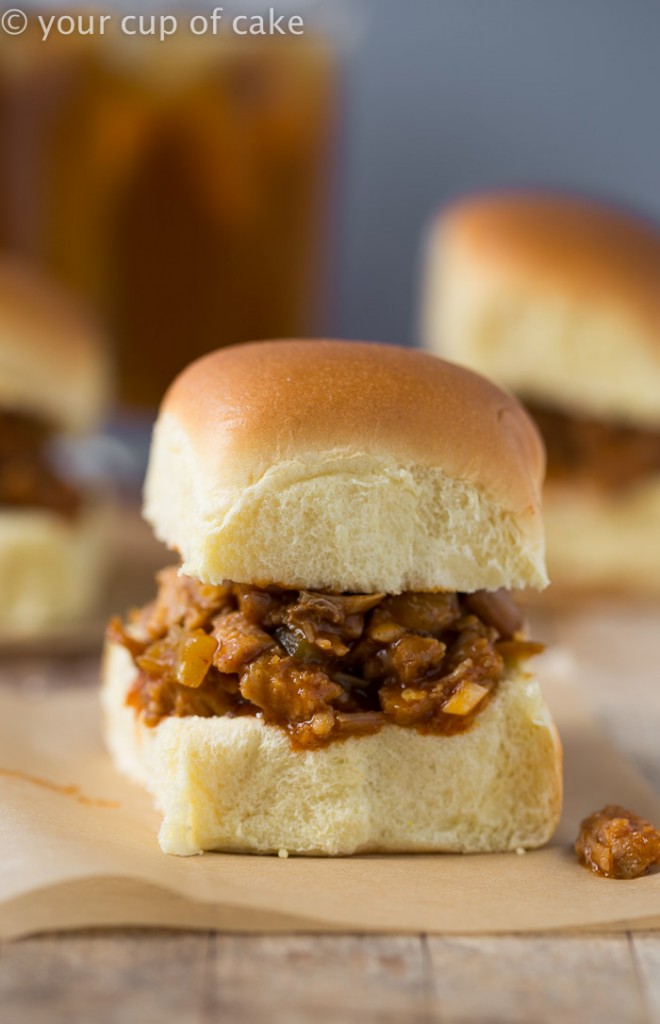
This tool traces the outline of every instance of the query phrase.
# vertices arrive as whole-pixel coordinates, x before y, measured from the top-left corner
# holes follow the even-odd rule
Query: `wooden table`
[[[224,934],[124,931],[43,936],[0,945],[0,1021],[4,1024],[49,1024],[80,1022],[87,1024],[160,1024],[170,1020],[183,1024],[217,1021],[280,1024],[340,1022],[520,1022],[541,1024],[545,1021],[619,1023],[660,1021],[660,933],[625,935],[551,935],[472,938],[342,936],[237,936]],[[596,672],[582,679],[590,700],[612,737],[654,785],[660,788],[660,688],[640,684],[633,675],[617,686],[616,674],[601,677]],[[27,686],[60,685],[64,681],[92,685],[98,668],[94,657],[51,660],[32,658],[2,663],[0,674]]]

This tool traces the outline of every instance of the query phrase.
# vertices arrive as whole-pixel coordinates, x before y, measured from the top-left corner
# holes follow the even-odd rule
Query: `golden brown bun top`
[[[545,466],[544,448],[534,425],[517,400],[474,372],[418,351],[373,343],[326,340],[281,340],[246,344],[213,352],[193,363],[175,380],[165,397],[161,411],[179,421],[200,453],[209,452],[209,465],[233,466],[248,486],[272,464],[307,453],[344,450],[388,457],[402,462],[441,469],[450,476],[476,484],[513,509],[525,513],[536,504]]]
[[[459,201],[444,211],[441,217],[442,230],[448,242],[466,247],[477,260],[492,266],[519,270],[526,278],[533,277],[551,284],[559,284],[569,293],[598,298],[602,296],[628,306],[637,314],[652,319],[660,328],[660,230],[639,217],[606,203],[548,192],[518,192],[475,196]]]
[[[34,415],[60,426],[76,430],[92,427],[105,410],[109,389],[109,359],[97,325],[76,300],[35,269],[14,258],[0,257],[0,406]]]

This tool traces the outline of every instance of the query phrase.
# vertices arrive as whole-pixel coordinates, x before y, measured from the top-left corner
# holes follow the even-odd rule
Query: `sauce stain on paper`
[[[84,794],[76,784],[65,785],[56,783],[44,778],[17,770],[0,768],[0,777],[13,778],[36,785],[62,795],[69,796],[83,805],[110,808],[117,808],[121,805],[116,801],[99,798],[90,797]]]

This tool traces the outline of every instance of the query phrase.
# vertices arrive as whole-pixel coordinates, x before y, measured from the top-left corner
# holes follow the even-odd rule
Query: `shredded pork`
[[[69,518],[76,516],[81,500],[76,490],[58,476],[50,464],[47,455],[47,448],[50,432],[45,425],[30,417],[5,411],[0,413],[0,507],[27,508],[42,508]]]
[[[646,820],[618,805],[608,805],[582,821],[575,847],[580,862],[596,874],[617,879],[634,879],[644,876],[654,864],[660,863],[660,833]]]
[[[588,481],[603,491],[616,492],[623,490],[649,475],[660,473],[660,430],[642,429],[622,424],[581,418],[532,402],[525,402],[538,426],[547,448],[547,479],[562,479]]]
[[[505,663],[523,659],[543,648],[520,639],[521,615],[508,592],[461,595],[453,593],[339,594],[244,586],[227,582],[220,586],[205,586],[169,567],[160,573],[156,601],[132,613],[126,624],[115,618],[109,626],[109,638],[126,646],[136,663],[136,680],[127,700],[152,727],[167,715],[257,715],[286,729],[297,748],[312,748],[343,737],[377,731],[387,722],[433,732],[450,733],[465,729],[488,702],[504,672]]]

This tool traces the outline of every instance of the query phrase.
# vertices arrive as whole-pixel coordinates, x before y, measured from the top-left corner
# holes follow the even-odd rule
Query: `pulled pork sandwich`
[[[72,620],[87,612],[97,593],[103,556],[104,511],[98,500],[68,481],[53,458],[53,440],[63,435],[82,434],[94,428],[107,405],[109,372],[107,354],[93,324],[71,299],[27,267],[8,259],[0,260],[0,580],[0,636],[28,636]]]
[[[181,564],[161,572],[154,602],[109,625],[103,687],[106,739],[118,767],[151,790],[163,815],[159,844],[168,853],[187,855],[210,849],[338,855],[366,851],[488,851],[540,846],[554,831],[561,804],[560,748],[553,722],[524,663],[539,647],[524,639],[519,612],[507,592],[510,587],[546,585],[539,497],[544,457],[538,434],[518,403],[481,377],[419,352],[365,343],[280,341],[248,344],[213,353],[184,370],[166,394],[155,430],[146,484],[145,513],[160,539],[178,552]]]
[[[480,196],[459,202],[441,214],[430,232],[425,294],[424,334],[426,347],[488,376],[512,390],[525,402],[542,432],[549,458],[543,506],[548,546],[548,562],[553,582],[597,589],[660,592],[660,232],[640,220],[604,205],[551,194],[516,193]]]

